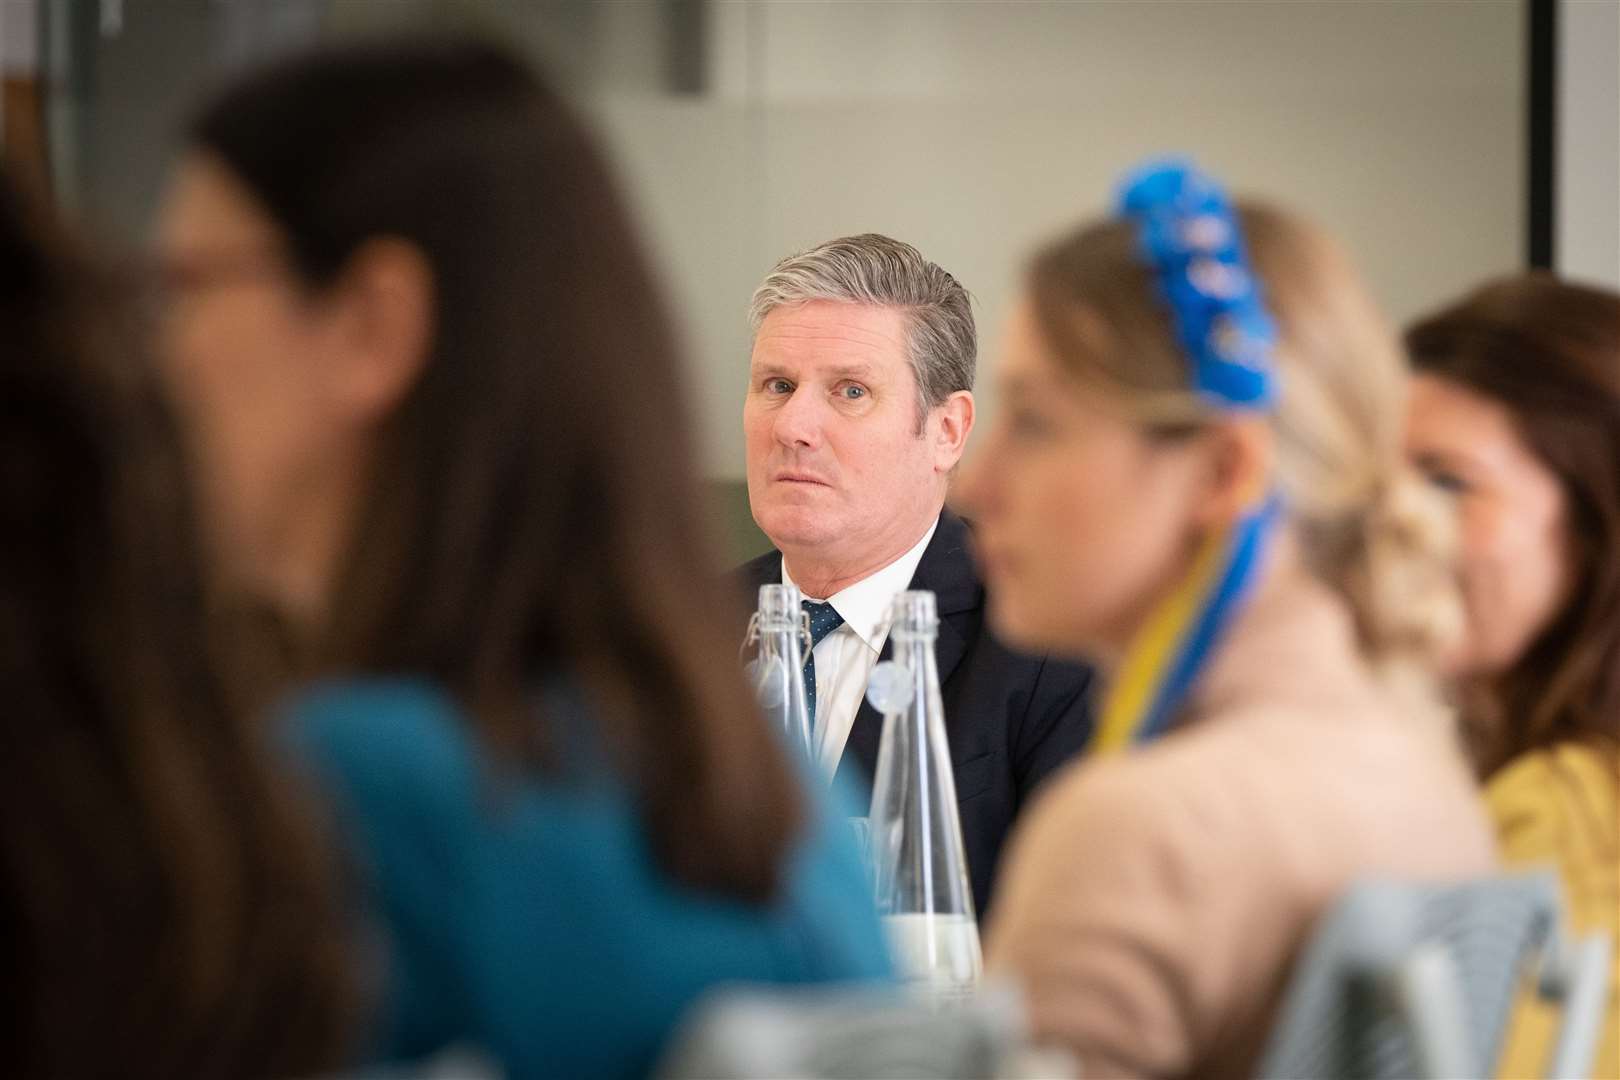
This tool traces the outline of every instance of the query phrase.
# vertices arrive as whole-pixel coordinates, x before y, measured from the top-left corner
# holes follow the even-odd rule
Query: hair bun
[[[1443,498],[1406,465],[1397,464],[1378,481],[1361,522],[1359,550],[1352,554],[1346,575],[1347,589],[1355,604],[1365,644],[1375,663],[1416,663],[1427,667],[1455,645],[1463,629],[1463,613],[1453,557],[1457,532]]]

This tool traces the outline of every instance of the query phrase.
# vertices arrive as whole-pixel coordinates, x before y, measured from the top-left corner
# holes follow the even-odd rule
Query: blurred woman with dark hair
[[[1537,273],[1496,281],[1414,325],[1406,337],[1417,373],[1408,432],[1409,454],[1436,486],[1453,496],[1460,528],[1467,634],[1447,665],[1461,685],[1465,730],[1494,815],[1506,859],[1517,864],[1556,863],[1575,924],[1582,929],[1606,928],[1616,945],[1615,982],[1596,1075],[1620,1075],[1620,295]],[[1527,1008],[1509,1039],[1502,1076],[1541,1075],[1553,1034],[1552,1016]]]
[[[573,115],[518,61],[478,42],[381,41],[298,56],[236,82],[199,115],[167,202],[160,240],[173,295],[166,328],[172,379],[203,466],[203,495],[224,582],[270,602],[291,630],[296,677],[326,680],[294,705],[296,741],[330,790],[363,864],[387,965],[376,1056],[412,1057],[456,1039],[481,1042],[517,1074],[634,1075],[646,1072],[677,1015],[717,980],[814,980],[882,974],[885,947],[843,822],[802,788],[784,748],[754,712],[729,635],[712,620],[716,574],[702,528],[671,333],[655,286],[604,163]]]
[[[0,916],[6,937],[4,1062],[7,1075],[22,1077],[282,1077],[330,1067],[343,1059],[347,1034],[349,960],[322,839],[289,787],[269,769],[256,730],[234,714],[212,661],[178,442],[134,339],[119,290],[48,225],[46,215],[0,173],[0,646],[0,694],[6,705],[0,738]]]

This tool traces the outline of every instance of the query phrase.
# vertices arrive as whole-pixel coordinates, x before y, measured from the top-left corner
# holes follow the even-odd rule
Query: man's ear
[[[432,271],[425,256],[414,244],[398,238],[384,237],[367,241],[350,259],[326,302],[333,305],[331,328],[335,337],[330,376],[334,401],[357,423],[370,426],[390,414],[415,384],[427,362],[435,331],[435,291]]]
[[[939,473],[949,473],[962,458],[975,418],[975,402],[971,391],[956,391],[932,411],[936,420],[929,431],[934,443],[935,467]]]
[[[1275,433],[1268,418],[1259,414],[1225,418],[1216,422],[1207,432],[1208,472],[1204,495],[1195,513],[1195,520],[1205,528],[1226,527],[1255,509],[1268,494],[1272,486],[1275,457]]]

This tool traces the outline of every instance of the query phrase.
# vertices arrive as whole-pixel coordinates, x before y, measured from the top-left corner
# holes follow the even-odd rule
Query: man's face
[[[940,452],[939,409],[930,410],[918,432],[918,391],[908,358],[906,318],[897,309],[829,301],[813,301],[774,309],[764,319],[754,340],[744,418],[749,496],[754,520],[783,553],[862,573],[881,568],[912,545],[931,524],[943,500],[946,478],[961,450]]]

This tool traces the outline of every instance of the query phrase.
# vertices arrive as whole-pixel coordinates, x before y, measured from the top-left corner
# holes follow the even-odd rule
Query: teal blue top
[[[807,832],[789,852],[781,895],[766,907],[696,891],[670,879],[657,865],[627,792],[597,768],[589,778],[528,777],[511,788],[491,781],[481,749],[448,696],[421,681],[379,680],[325,686],[301,698],[292,709],[293,745],[333,804],[341,833],[354,851],[362,888],[362,914],[381,952],[381,997],[371,1057],[380,1062],[421,1057],[449,1044],[474,1043],[502,1062],[510,1076],[624,1077],[646,1075],[683,1012],[707,989],[728,982],[796,983],[884,978],[889,970],[882,935],[841,808],[817,797]]]

